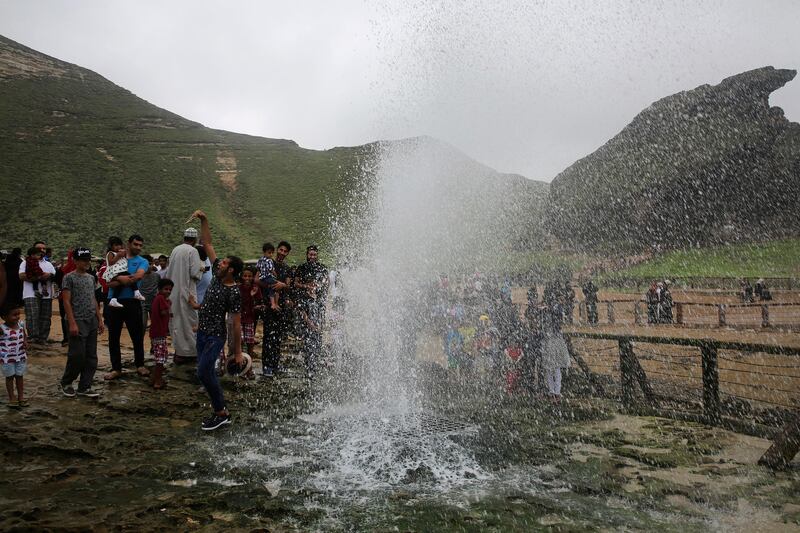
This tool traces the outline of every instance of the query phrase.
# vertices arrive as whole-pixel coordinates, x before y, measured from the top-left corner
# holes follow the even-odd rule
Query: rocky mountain
[[[25,246],[40,238],[61,249],[80,243],[99,249],[109,235],[143,234],[148,251],[167,251],[179,240],[187,215],[198,206],[210,214],[220,249],[248,257],[257,256],[264,240],[289,239],[299,251],[310,242],[325,244],[329,239],[329,223],[349,202],[358,201],[359,182],[372,173],[380,143],[320,151],[305,149],[290,140],[270,139],[211,129],[153,105],[91,71],[45,55],[0,36],[0,186],[3,190],[0,247]],[[541,220],[542,184],[516,176],[505,176],[485,167],[485,179],[513,196],[540,201],[535,205],[513,202],[511,215],[517,220]],[[516,230],[505,235],[509,245],[520,246],[531,239],[527,231]]]
[[[793,79],[797,71],[764,67],[727,78],[717,85],[705,85],[661,99],[637,115],[630,124],[598,150],[573,164],[557,176],[551,184],[548,212],[548,225],[557,238],[575,247],[592,250],[636,250],[685,247],[745,240],[759,240],[800,234],[800,125],[786,119],[782,110],[769,105],[769,95]]]

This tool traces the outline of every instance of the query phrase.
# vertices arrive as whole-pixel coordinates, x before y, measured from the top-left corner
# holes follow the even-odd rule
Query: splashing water
[[[439,273],[465,268],[480,250],[486,250],[502,231],[488,214],[496,210],[489,169],[471,161],[446,144],[429,138],[418,138],[392,143],[382,143],[377,150],[374,169],[364,179],[367,201],[355,216],[338,227],[347,228],[336,235],[335,255],[349,263],[339,275],[344,311],[341,326],[344,340],[334,370],[333,386],[316,391],[327,432],[326,444],[339,451],[336,476],[343,484],[386,486],[408,481],[409,476],[429,478],[440,485],[458,484],[459,479],[474,479],[483,475],[467,452],[448,438],[447,423],[424,411],[422,404],[425,392],[418,379],[415,358],[415,335],[427,322],[425,299],[427,288]],[[341,407],[329,407],[348,404],[346,417],[341,414]],[[455,426],[449,429],[457,432],[463,429]]]
[[[382,143],[377,150],[375,165],[365,183],[369,196],[364,207],[352,219],[334,226],[346,229],[335,232],[335,255],[348,263],[341,274],[342,295],[346,308],[343,325],[348,364],[343,369],[343,380],[360,380],[360,385],[350,390],[355,400],[409,412],[417,407],[421,393],[415,373],[413,336],[429,319],[425,310],[428,288],[440,273],[474,271],[477,260],[485,264],[486,256],[496,253],[499,243],[508,242],[517,226],[504,216],[503,205],[513,202],[493,171],[467,158],[449,145],[431,138],[423,137],[391,143]]]

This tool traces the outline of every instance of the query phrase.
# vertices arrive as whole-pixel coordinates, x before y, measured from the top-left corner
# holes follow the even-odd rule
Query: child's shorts
[[[168,356],[167,337],[158,337],[156,338],[151,338],[151,344],[153,349],[153,353],[155,360],[157,364],[166,364]]]
[[[25,360],[9,363],[2,363],[2,370],[4,377],[8,378],[16,376],[22,376],[25,374],[27,366],[27,361]]]
[[[255,344],[255,323],[242,323],[242,335],[244,344]]]

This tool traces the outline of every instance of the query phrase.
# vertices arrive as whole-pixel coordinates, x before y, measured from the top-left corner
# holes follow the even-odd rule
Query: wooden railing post
[[[769,308],[768,304],[761,304],[761,312],[762,322],[761,326],[764,328],[770,327]]]
[[[713,425],[718,423],[720,419],[719,376],[718,367],[717,348],[712,340],[706,340],[701,347],[702,369],[703,397],[703,404],[704,414],[708,423]]]
[[[607,303],[607,307],[608,323],[613,325],[615,322],[614,309],[614,305],[613,301],[608,301]]]
[[[565,336],[565,341],[570,355],[576,362],[587,377],[594,392],[602,396],[605,394],[604,388],[583,358],[575,350],[570,336]]]
[[[677,302],[676,305],[676,323],[679,325],[683,325],[684,321],[684,317],[683,310],[684,312],[683,303],[681,302]]]
[[[619,346],[620,368],[621,399],[624,407],[629,408],[633,407],[634,403],[634,372],[632,360],[633,356],[633,349],[631,340],[627,337],[621,337],[618,342]]]
[[[581,301],[578,306],[579,314],[579,320],[582,324],[584,322],[585,314],[585,302]]]
[[[642,325],[642,316],[640,300],[639,302],[638,300],[634,302],[634,320],[636,325]]]
[[[726,325],[726,305],[724,304],[719,304],[717,305],[718,311],[718,323],[720,327],[725,327]]]

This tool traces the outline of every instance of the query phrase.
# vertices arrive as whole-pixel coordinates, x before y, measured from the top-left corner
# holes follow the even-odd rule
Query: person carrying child
[[[113,277],[109,284],[109,288],[114,290],[113,294],[118,300],[122,307],[109,307],[107,318],[109,355],[111,360],[112,370],[103,377],[107,380],[119,379],[122,375],[122,363],[120,339],[123,325],[127,328],[134,349],[134,363],[137,374],[143,377],[149,376],[149,372],[144,363],[144,326],[142,318],[142,307],[140,299],[136,298],[135,292],[139,283],[149,269],[149,262],[140,255],[145,241],[140,235],[134,234],[128,240],[125,253],[126,271]]]
[[[19,278],[23,283],[22,295],[25,308],[26,335],[29,343],[47,344],[51,325],[52,313],[52,280],[56,273],[55,267],[46,258],[46,246],[44,242],[38,240],[34,245],[41,255],[37,266],[43,273],[38,275],[27,272],[28,260],[20,262],[18,273]],[[39,291],[34,291],[33,283],[38,281]],[[46,295],[41,293],[43,288]]]
[[[258,283],[262,290],[262,294],[267,291],[266,309],[263,315],[264,332],[262,342],[262,375],[266,378],[271,378],[277,373],[281,371],[281,345],[292,324],[292,302],[289,294],[291,287],[291,281],[294,277],[291,269],[286,262],[286,258],[291,251],[291,244],[286,241],[280,241],[275,251],[275,259],[271,261],[272,253],[271,246],[268,242],[263,248],[266,255],[259,260],[259,278]]]
[[[277,280],[274,259],[275,248],[272,243],[268,242],[263,244],[262,248],[263,254],[256,264],[256,268],[258,275],[258,284],[262,290],[265,303],[273,311],[279,311],[278,296],[274,286]]]
[[[156,363],[151,378],[151,384],[155,390],[159,390],[164,388],[163,374],[168,355],[167,337],[169,333],[169,326],[171,311],[171,304],[170,297],[174,284],[170,279],[164,278],[158,280],[158,292],[150,307],[150,335],[152,350]]]
[[[91,264],[91,251],[87,248],[79,247],[74,251],[75,270],[66,275],[63,280],[62,295],[69,331],[69,344],[65,369],[59,385],[62,393],[68,397],[80,396],[88,398],[96,398],[100,395],[91,388],[92,383],[97,367],[97,336],[104,328],[101,312],[95,297],[95,279],[89,272]],[[79,378],[77,393],[71,384]]]
[[[106,267],[102,275],[104,282],[109,284],[121,275],[128,275],[128,268],[127,251],[124,246],[122,240],[118,237],[111,237],[109,240],[109,248],[106,254]],[[108,306],[116,308],[122,308],[123,304],[118,301],[117,297],[118,291],[109,285],[108,292]],[[147,300],[140,290],[140,282],[139,280],[133,293],[133,297],[138,300],[143,301]]]
[[[42,283],[40,288],[39,278],[45,274],[40,265],[40,263],[44,258],[45,252],[39,248],[35,247],[28,248],[28,251],[25,260],[26,269],[25,270],[26,274],[32,279],[31,283],[33,287],[33,292],[36,297],[45,297],[49,296],[48,285],[47,283]]]
[[[0,327],[0,362],[5,380],[9,399],[8,407],[14,409],[27,406],[28,402],[24,398],[24,381],[23,377],[27,368],[27,338],[24,323],[21,319],[24,306],[16,302],[10,302],[3,311],[2,316],[4,322]]]

